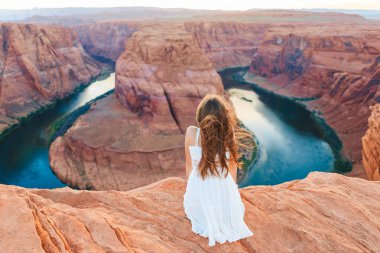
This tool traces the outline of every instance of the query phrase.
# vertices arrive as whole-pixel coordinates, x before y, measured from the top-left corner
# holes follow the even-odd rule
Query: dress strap
[[[197,128],[196,135],[195,143],[196,141],[195,145],[196,143],[196,146],[198,146],[198,142],[200,130],[200,128]]]

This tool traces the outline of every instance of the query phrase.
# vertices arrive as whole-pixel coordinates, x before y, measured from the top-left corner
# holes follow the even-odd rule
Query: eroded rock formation
[[[338,133],[343,142],[344,152],[354,163],[355,168],[352,175],[364,177],[364,170],[360,169],[361,153],[360,139],[364,133],[369,113],[368,106],[379,99],[379,39],[378,26],[357,16],[274,11],[262,12],[230,13],[224,18],[238,20],[243,22],[221,22],[215,17],[203,22],[199,19],[171,22],[164,22],[160,25],[144,22],[109,21],[74,27],[81,34],[81,39],[89,53],[94,56],[114,60],[119,56],[123,40],[127,39],[126,49],[120,56],[116,68],[116,98],[112,96],[97,103],[87,114],[82,116],[67,134],[53,143],[50,154],[52,167],[59,177],[71,186],[96,189],[130,189],[170,175],[178,175],[173,166],[176,162],[183,166],[182,143],[183,133],[187,126],[194,123],[195,106],[206,92],[224,89],[215,70],[248,64],[252,59],[250,73],[256,74],[254,81],[263,87],[290,96],[319,98],[306,103],[310,109],[320,111],[327,121]],[[155,159],[164,151],[165,156],[160,160]],[[164,144],[162,136],[171,140]],[[134,159],[143,160],[140,165]],[[136,182],[130,181],[131,176]],[[334,26],[328,24],[333,21]]]
[[[127,42],[125,51],[119,58],[116,65],[116,87],[115,92],[117,99],[113,95],[96,103],[89,112],[79,118],[72,128],[63,136],[57,139],[52,145],[50,151],[50,160],[52,168],[60,179],[71,186],[101,190],[108,189],[125,190],[148,184],[169,176],[184,176],[184,169],[183,148],[184,138],[183,134],[187,127],[195,124],[195,110],[201,98],[208,92],[223,92],[223,86],[220,78],[209,60],[198,46],[194,37],[180,26],[175,25],[166,27],[147,26],[134,34]]]
[[[183,145],[184,140],[182,134],[168,112],[167,122],[163,124],[150,123],[148,128],[137,114],[126,109],[113,94],[94,104],[88,112],[80,117],[64,136],[56,139],[50,147],[50,165],[60,180],[73,187],[83,189],[110,190],[125,190],[138,187],[171,176],[184,176]]]
[[[143,22],[135,22],[117,21],[112,22],[99,22],[92,24],[79,25],[73,27],[78,33],[79,38],[86,52],[93,56],[93,57],[107,59],[115,62],[124,50],[125,41],[132,36],[132,35],[138,28]]]
[[[314,172],[303,180],[293,181],[275,186],[248,187],[240,190],[245,207],[245,220],[249,228],[255,232],[253,236],[234,243],[217,244],[214,248],[208,247],[207,239],[193,233],[190,222],[185,216],[182,204],[186,183],[182,178],[169,178],[147,186],[126,192],[108,191],[77,191],[67,188],[52,190],[30,190],[13,186],[0,185],[0,248],[5,252],[186,252],[365,252],[380,252],[380,228],[380,183],[333,174]]]
[[[248,66],[256,49],[260,44],[266,31],[271,26],[268,24],[263,24],[214,21],[205,22],[199,21],[190,21],[184,23],[185,30],[192,34],[201,48],[202,48],[217,70],[221,70],[228,67]],[[125,41],[133,35],[133,33],[142,27],[149,25],[149,21],[106,21],[93,24],[78,25],[73,27],[78,33],[82,44],[86,51],[91,55],[95,57],[100,57],[111,60],[115,62],[124,50]]]
[[[379,64],[380,58],[379,30],[376,26],[352,24],[348,30],[348,26],[339,25],[324,28],[311,26],[299,27],[295,26],[287,30],[281,29],[273,29],[267,33],[266,37],[254,56],[247,79],[275,92],[289,96],[316,99],[306,103],[310,109],[320,111],[328,124],[336,130],[343,143],[344,153],[353,161],[355,166],[354,175],[363,176],[364,170],[359,169],[361,158],[361,149],[360,140],[365,131],[369,114],[368,106],[380,100],[379,78],[380,68]]]
[[[43,26],[16,24],[8,24],[4,23],[0,25],[0,43],[2,46],[0,49],[0,133],[11,125],[18,123],[20,119],[53,102],[57,99],[65,97],[82,84],[86,84],[93,78],[100,73],[100,67],[84,51],[77,37],[68,29],[50,26]]]
[[[196,39],[200,47],[202,48],[217,70],[221,70],[225,68],[248,66],[251,62],[253,56],[264,37],[266,30],[271,26],[267,24],[247,23],[229,22],[186,22],[185,25],[186,30],[192,33]]]
[[[164,117],[164,122],[168,122],[166,118],[169,112],[183,133],[189,125],[195,124],[195,109],[205,94],[212,92],[223,92],[223,85],[220,77],[214,69],[210,61],[198,46],[192,34],[184,31],[182,25],[165,28],[154,26],[149,26],[135,33],[131,39],[127,42],[125,51],[118,60],[116,68],[116,88],[115,92],[119,100],[129,109],[145,119]]]
[[[373,180],[380,180],[380,104],[376,104],[378,105],[372,107],[372,113],[368,121],[369,127],[365,135],[362,139],[363,149],[363,163],[368,179]]]

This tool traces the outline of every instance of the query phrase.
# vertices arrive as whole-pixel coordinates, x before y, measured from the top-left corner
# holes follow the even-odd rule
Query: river
[[[58,102],[56,106],[41,113],[29,120],[12,131],[0,141],[0,183],[15,185],[31,188],[55,188],[65,186],[53,173],[50,167],[48,158],[49,144],[48,131],[50,126],[61,117],[80,107],[99,96],[114,88],[115,78],[115,74],[111,73],[109,76],[102,80],[95,81],[76,94],[69,97]]]

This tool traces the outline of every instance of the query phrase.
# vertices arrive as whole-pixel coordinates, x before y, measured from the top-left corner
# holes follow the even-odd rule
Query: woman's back
[[[244,222],[244,208],[237,185],[229,172],[224,170],[220,167],[216,168],[220,176],[214,175],[210,173],[203,178],[198,168],[202,155],[202,149],[199,143],[199,137],[200,129],[193,127],[191,131],[187,131],[187,134],[192,131],[196,130],[194,145],[189,145],[186,147],[189,152],[191,163],[191,171],[189,175],[186,191],[184,197],[184,209],[187,216],[191,221],[193,232],[205,237],[209,237],[209,246],[215,245],[215,242],[223,243],[227,241],[231,242],[253,235]],[[226,158],[229,159],[229,153],[226,151]],[[189,135],[194,136],[194,134]]]

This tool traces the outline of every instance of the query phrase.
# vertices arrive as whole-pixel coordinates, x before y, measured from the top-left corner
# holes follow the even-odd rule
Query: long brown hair
[[[242,162],[238,160],[241,156],[241,149],[252,149],[255,144],[251,133],[241,127],[238,121],[233,107],[227,99],[223,95],[214,93],[205,96],[197,108],[196,117],[200,130],[202,152],[202,156],[198,168],[203,179],[211,173],[213,175],[220,176],[217,169],[220,165],[222,172],[226,171],[225,176],[228,176],[228,160],[234,160],[240,169]],[[230,155],[230,159],[227,159],[226,155],[226,151],[228,151]]]

